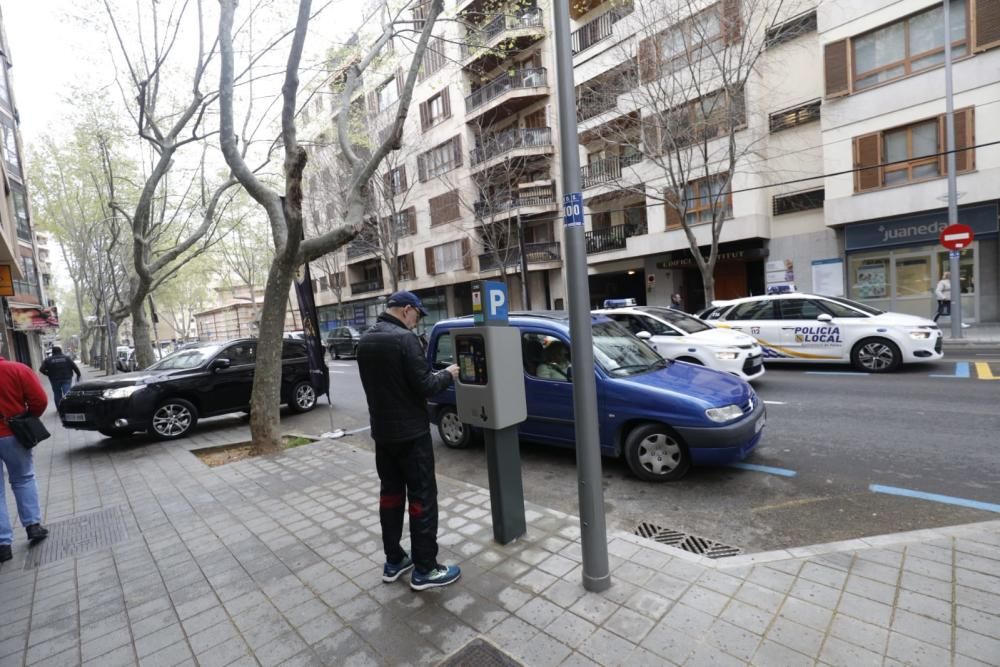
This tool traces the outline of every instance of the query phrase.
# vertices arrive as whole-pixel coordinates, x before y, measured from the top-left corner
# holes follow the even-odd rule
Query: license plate
[[[751,368],[756,368],[761,366],[762,364],[762,360],[761,356],[751,360]]]
[[[78,413],[67,413],[63,415],[63,421],[70,422],[86,422],[86,415]]]
[[[763,428],[765,424],[765,416],[761,415],[758,419],[755,424],[755,434],[760,432]]]

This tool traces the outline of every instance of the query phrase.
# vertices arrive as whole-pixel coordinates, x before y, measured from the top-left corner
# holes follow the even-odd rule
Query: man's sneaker
[[[34,544],[43,540],[48,536],[49,531],[40,524],[37,523],[26,526],[27,537],[30,543]]]
[[[454,565],[446,566],[438,564],[435,568],[426,573],[421,573],[415,569],[411,577],[410,588],[416,591],[422,591],[430,588],[446,586],[453,583],[459,579],[461,575],[460,567]]]
[[[401,575],[413,568],[413,562],[411,556],[407,555],[398,563],[394,564],[387,562],[384,565],[382,578],[383,582],[390,583],[394,582],[399,579]]]
[[[13,558],[11,545],[5,544],[0,546],[0,563],[2,563],[10,560]]]

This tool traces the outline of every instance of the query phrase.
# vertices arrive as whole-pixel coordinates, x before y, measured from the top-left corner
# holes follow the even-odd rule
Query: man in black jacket
[[[411,568],[415,568],[409,584],[414,591],[451,584],[461,576],[459,567],[441,565],[436,561],[438,512],[434,459],[426,399],[450,386],[458,375],[457,364],[435,374],[429,369],[419,340],[412,330],[426,314],[418,297],[410,292],[400,291],[390,296],[384,313],[378,317],[377,323],[360,338],[357,355],[360,375],[369,407],[372,436],[376,444],[376,466],[381,483],[379,504],[383,543],[386,560],[383,570],[383,582],[393,582]],[[409,501],[412,559],[400,546],[404,514],[404,497]]]
[[[43,374],[48,376],[53,390],[54,401],[57,411],[62,399],[71,387],[73,374],[79,383],[81,376],[81,372],[72,359],[62,353],[61,347],[53,345],[51,355],[43,361],[39,370]]]

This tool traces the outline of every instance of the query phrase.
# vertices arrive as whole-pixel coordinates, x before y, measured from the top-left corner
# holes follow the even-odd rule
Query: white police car
[[[718,328],[681,311],[664,307],[648,306],[634,306],[634,299],[629,299],[627,307],[612,308],[608,307],[593,312],[605,316],[621,324],[636,336],[649,342],[655,351],[665,358],[693,363],[736,375],[746,380],[753,380],[762,376],[765,372],[761,347],[752,336],[727,329]],[[605,306],[614,304],[617,300],[606,300]]]
[[[895,370],[903,363],[935,361],[942,358],[942,334],[936,323],[928,319],[907,314],[887,312],[845,298],[798,293],[756,296],[712,304],[723,307],[711,319],[714,324],[752,335],[761,343],[765,361],[831,363],[850,363],[858,370],[869,372],[883,372]]]

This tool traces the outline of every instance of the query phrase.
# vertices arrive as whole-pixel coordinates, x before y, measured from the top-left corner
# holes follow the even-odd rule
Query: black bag
[[[31,415],[27,412],[19,416],[6,419],[6,423],[15,437],[21,445],[28,449],[32,449],[40,442],[50,437],[51,435],[39,418]]]

